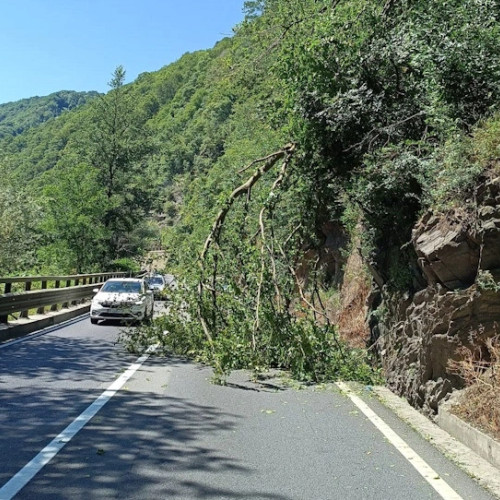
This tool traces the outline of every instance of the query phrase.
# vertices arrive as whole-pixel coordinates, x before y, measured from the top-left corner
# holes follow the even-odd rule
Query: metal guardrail
[[[125,277],[129,273],[121,272],[109,273],[85,274],[66,276],[8,277],[0,277],[0,286],[4,284],[4,292],[0,297],[0,323],[7,323],[9,315],[19,312],[21,317],[28,317],[29,311],[35,310],[39,314],[43,314],[48,306],[53,311],[57,310],[59,306],[66,307],[77,304],[93,295],[93,289],[98,288],[109,278],[118,277]],[[12,292],[12,286],[16,283],[24,283],[24,291]],[[33,284],[40,284],[40,289],[32,290]]]

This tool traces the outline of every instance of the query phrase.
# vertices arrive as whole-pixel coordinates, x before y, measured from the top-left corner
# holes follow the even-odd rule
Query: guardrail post
[[[20,318],[28,318],[28,315],[29,311],[27,310],[25,310],[20,312]],[[25,291],[27,292],[31,290],[31,281],[27,281],[25,284]]]
[[[37,308],[37,314],[44,314],[45,312],[45,308],[44,306]],[[47,289],[47,281],[45,280],[41,282],[41,289],[43,290]]]
[[[50,310],[53,311],[57,311],[57,304],[52,304]],[[60,282],[61,281],[57,280],[55,282],[55,287],[53,287],[57,289],[60,288]]]
[[[83,302],[81,301],[75,300],[71,302],[71,305],[76,305],[80,302]],[[79,280],[77,277],[75,280],[74,286],[78,286],[79,284]],[[70,286],[71,281],[68,281],[69,285],[67,286]]]
[[[11,283],[5,283],[4,291],[4,295],[5,294],[11,293],[12,285]],[[8,315],[0,315],[0,323],[4,323],[4,324],[8,323]]]
[[[82,284],[85,285],[87,284],[87,278],[83,278],[83,280]],[[81,303],[85,300],[83,299],[79,301],[81,302],[79,303]]]
[[[62,304],[62,308],[68,308],[70,304],[71,303],[69,302],[65,302]],[[66,280],[66,288],[70,287],[71,285],[71,280]],[[71,302],[72,305],[74,301],[73,302]]]

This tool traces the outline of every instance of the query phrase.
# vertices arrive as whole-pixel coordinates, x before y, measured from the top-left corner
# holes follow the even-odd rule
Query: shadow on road
[[[240,417],[181,397],[171,397],[166,393],[129,391],[126,385],[16,497],[20,499],[43,499],[134,498],[147,499],[154,498],[213,499],[217,498],[287,500],[288,497],[266,492],[265,485],[254,485],[251,479],[253,471],[233,457],[223,454],[214,443],[229,439]],[[70,339],[59,339],[57,345],[40,343],[36,354],[29,349],[17,349],[15,356],[50,356],[50,361],[34,363],[32,371],[25,362],[21,371],[16,374],[16,363],[11,363],[11,376],[20,376],[20,386],[7,390],[0,385],[0,453],[4,458],[0,467],[1,486],[95,399],[95,392],[70,387],[75,378],[84,379],[87,372],[93,368],[95,356],[103,356],[102,343],[94,351],[93,341],[88,341],[85,348],[89,355],[78,359],[69,359],[65,356],[72,351]],[[28,381],[30,377],[68,379],[58,390],[33,389]],[[149,360],[146,369],[167,364],[173,367],[185,364],[182,360],[155,358]],[[123,367],[123,352],[113,365],[113,354],[106,362],[119,372]],[[219,487],[218,480],[221,476],[225,478]],[[65,424],[61,427],[61,415]],[[0,376],[5,375],[0,367]]]

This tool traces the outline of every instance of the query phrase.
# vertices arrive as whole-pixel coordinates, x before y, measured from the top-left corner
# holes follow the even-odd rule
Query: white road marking
[[[444,500],[463,500],[461,496],[452,489],[411,447],[402,439],[365,403],[357,396],[353,392],[344,382],[337,382],[337,385],[365,415],[387,439],[409,462],[419,473],[436,491]]]
[[[27,484],[31,481],[36,474],[82,429],[99,411],[123,386],[130,378],[142,365],[157,348],[158,344],[149,348],[144,355],[140,357],[118,378],[85,410],[29,462],[0,489],[0,500],[10,500]]]

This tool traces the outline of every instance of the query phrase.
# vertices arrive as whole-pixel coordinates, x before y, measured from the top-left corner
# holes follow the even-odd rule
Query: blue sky
[[[107,85],[116,66],[123,65],[126,71],[126,82],[132,82],[140,73],[154,71],[176,60],[184,53],[212,47],[219,40],[232,34],[232,28],[243,19],[243,0],[0,0],[0,104],[34,96],[44,96],[60,90],[96,91],[105,92],[109,89]]]

